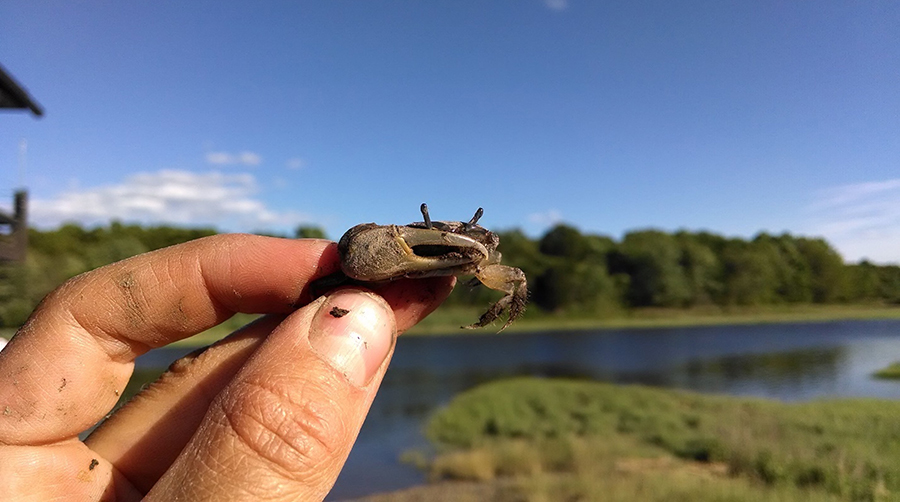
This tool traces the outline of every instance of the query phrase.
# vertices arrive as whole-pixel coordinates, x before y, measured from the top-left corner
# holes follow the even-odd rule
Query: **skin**
[[[339,291],[314,300],[306,289],[310,282],[340,269],[336,243],[320,240],[289,240],[243,235],[219,235],[141,255],[74,277],[47,297],[0,355],[0,480],[5,500],[210,500],[321,500],[332,486],[350,450],[394,351],[394,338],[433,311],[451,291],[454,279],[445,277],[392,282],[379,287],[377,295],[356,289]],[[127,404],[83,442],[77,437],[111,410],[132,372],[135,356],[190,336],[222,322],[236,312],[262,313],[267,315],[212,346],[174,363],[166,374]],[[359,358],[340,358],[348,331],[367,340]],[[337,306],[351,312],[339,317],[328,314]]]

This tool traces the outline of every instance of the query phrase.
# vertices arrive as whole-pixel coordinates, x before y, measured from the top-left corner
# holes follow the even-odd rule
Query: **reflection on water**
[[[396,354],[353,451],[329,499],[338,500],[373,492],[400,488],[425,481],[419,471],[396,461],[404,450],[427,446],[421,430],[426,417],[436,408],[447,403],[455,394],[490,380],[523,375],[587,379],[688,389],[700,391],[775,398],[789,401],[838,396],[861,396],[900,399],[900,383],[870,379],[870,373],[900,358],[900,321],[844,321],[827,323],[657,329],[595,330],[561,333],[549,332],[515,335],[479,335],[401,338]],[[139,359],[137,367],[154,376],[187,350],[157,350]]]
[[[823,349],[807,349],[768,354],[758,354],[725,356],[712,359],[691,361],[673,373],[673,382],[669,385],[705,391],[726,392],[733,394],[751,394],[788,399],[799,396],[800,389],[814,387],[820,382],[837,380],[840,368],[844,361],[845,350],[841,347]]]
[[[780,353],[725,356],[708,361],[691,361],[686,366],[687,374],[693,376],[715,375],[718,379],[730,382],[738,380],[761,379],[776,382],[783,382],[787,380],[795,380],[827,378],[836,373],[844,350],[840,347],[826,349],[812,349],[791,351]]]

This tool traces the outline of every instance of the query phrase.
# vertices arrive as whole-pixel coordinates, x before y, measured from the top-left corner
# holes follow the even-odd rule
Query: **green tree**
[[[627,233],[618,249],[619,256],[616,260],[630,277],[629,283],[628,300],[631,306],[681,307],[689,304],[691,297],[691,289],[681,264],[682,250],[674,236],[654,229]]]
[[[778,298],[776,273],[769,255],[763,247],[751,245],[745,241],[733,240],[723,250],[722,256],[724,293],[721,303],[731,305],[761,305],[775,303]]]
[[[149,250],[137,237],[131,236],[126,237],[109,237],[107,241],[96,244],[86,247],[83,253],[88,270],[128,258],[148,251]]]
[[[26,260],[21,263],[0,265],[0,326],[19,326],[45,295],[68,279],[85,271],[147,251],[214,234],[212,229],[188,229],[165,226],[145,227],[112,222],[109,226],[89,229],[70,223],[48,232],[29,228],[29,248]]]
[[[217,232],[211,228],[195,228],[195,229],[166,226],[141,227],[134,225],[128,227],[128,231],[149,250],[153,250],[178,244],[204,237],[215,235]]]
[[[588,241],[576,228],[563,224],[558,224],[550,230],[541,238],[539,247],[540,253],[550,256],[567,258],[575,260],[582,260],[588,252],[590,248]]]
[[[302,239],[300,238],[323,239],[327,239],[325,231],[321,228],[316,226],[305,225],[301,225],[296,228],[295,233],[295,238]]]
[[[878,297],[887,302],[893,304],[900,304],[900,267],[892,265],[882,266],[878,268],[879,276],[879,290]]]
[[[533,301],[544,310],[552,312],[565,312],[585,314],[602,317],[621,308],[615,282],[609,275],[604,265],[598,263],[582,262],[571,262],[559,260],[537,277]]]
[[[517,229],[499,232],[504,264],[520,268],[527,274],[533,304],[548,311],[601,316],[625,307],[681,307],[711,303],[726,305],[761,305],[779,303],[830,303],[842,301],[900,303],[900,267],[875,265],[869,262],[846,266],[838,253],[823,239],[761,233],[751,240],[731,239],[707,232],[673,234],[652,230],[630,232],[618,243],[609,237],[582,233],[570,225],[556,225],[539,239],[532,239]],[[18,326],[44,295],[70,277],[99,266],[143,252],[215,234],[215,230],[206,228],[194,229],[165,226],[142,226],[113,222],[107,226],[86,228],[70,223],[51,231],[30,230],[28,260],[17,264],[0,264],[0,326]],[[451,296],[448,303],[482,305],[496,299],[499,293],[488,289],[459,287]],[[319,227],[299,226],[295,234],[302,238],[323,238],[325,234]]]
[[[809,267],[811,275],[811,285],[813,301],[819,303],[832,303],[844,300],[847,296],[846,267],[840,255],[825,241],[819,238],[813,239],[804,238],[797,241],[797,249],[804,258]]]
[[[675,236],[681,247],[681,253],[680,264],[686,279],[689,290],[689,298],[686,302],[691,305],[701,305],[713,303],[721,297],[724,287],[722,283],[722,267],[719,259],[713,251],[702,241],[687,232],[680,232]]]
[[[881,299],[881,279],[878,266],[864,260],[860,263],[855,265],[849,265],[846,270],[848,281],[848,300],[855,302],[869,302]]]
[[[761,253],[768,262],[768,269],[772,275],[768,278],[775,283],[765,285],[774,289],[766,303],[809,303],[812,299],[812,295],[810,283],[811,279],[809,268],[804,258],[796,248],[796,240],[791,236],[786,234],[776,237],[761,232],[749,244],[755,251]]]
[[[534,287],[533,281],[549,264],[548,258],[539,251],[539,242],[530,238],[519,229],[497,232],[500,242],[499,250],[502,254],[502,264],[519,268],[525,273],[528,280],[533,282],[530,286]]]

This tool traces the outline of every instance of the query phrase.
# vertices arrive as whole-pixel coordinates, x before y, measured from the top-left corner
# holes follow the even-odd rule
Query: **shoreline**
[[[550,331],[563,332],[594,329],[613,329],[680,328],[714,326],[788,323],[793,324],[831,322],[849,320],[900,320],[900,305],[795,305],[781,306],[736,308],[656,309],[641,309],[601,318],[579,317],[566,317],[561,314],[527,314],[504,331],[504,335],[511,335]],[[474,330],[466,330],[459,327],[476,320],[481,313],[477,308],[449,306],[439,308],[416,326],[406,332],[401,336],[469,336],[494,335],[501,325],[499,321],[492,326]],[[250,322],[258,316],[246,314],[238,314],[221,324],[192,337],[170,344],[176,347],[199,347],[213,343]],[[9,340],[16,331],[12,328],[0,329],[0,336]]]
[[[434,482],[358,497],[357,502],[508,499],[523,500],[569,499],[574,500],[666,501],[674,499],[703,501],[810,500],[879,500],[878,493],[896,493],[898,480],[889,478],[900,452],[893,441],[892,418],[900,409],[900,401],[863,398],[834,398],[795,403],[745,396],[709,394],[685,390],[603,382],[531,377],[518,377],[488,382],[462,392],[428,419],[426,433],[438,452],[432,457],[421,459],[420,466]],[[873,476],[847,476],[847,466],[865,466]]]
[[[517,321],[502,333],[506,334],[529,333],[554,330],[567,331],[594,329],[621,329],[666,328],[791,323],[816,323],[849,320],[900,320],[900,306],[844,305],[804,305],[790,306],[719,309],[641,309],[611,317],[601,318],[574,317],[566,318],[561,315],[543,314]],[[481,334],[496,334],[490,326],[477,330],[465,330],[458,327],[469,319],[477,319],[479,312],[474,309],[451,308],[439,309],[402,336],[477,336]],[[499,328],[499,322],[493,326]]]

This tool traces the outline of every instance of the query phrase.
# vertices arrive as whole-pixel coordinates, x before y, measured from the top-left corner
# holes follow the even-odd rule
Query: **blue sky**
[[[849,260],[900,262],[900,4],[895,2],[669,1],[512,0],[502,1],[342,1],[314,2],[4,2],[0,8],[0,63],[25,86],[47,112],[41,120],[19,113],[0,114],[0,190],[7,194],[23,183],[31,190],[33,223],[49,228],[69,219],[88,224],[117,220],[215,226],[221,230],[290,232],[300,223],[323,226],[333,239],[359,222],[402,223],[417,220],[419,203],[428,202],[434,219],[466,219],[483,205],[485,226],[496,229],[521,228],[536,237],[559,220],[613,238],[638,228],[706,230],[745,238],[762,231],[824,236]],[[19,168],[23,139],[28,144],[24,170]]]

